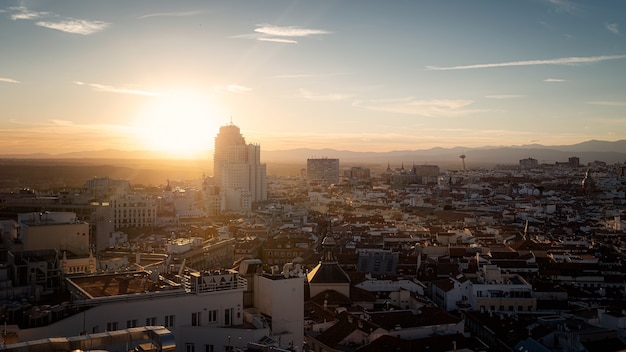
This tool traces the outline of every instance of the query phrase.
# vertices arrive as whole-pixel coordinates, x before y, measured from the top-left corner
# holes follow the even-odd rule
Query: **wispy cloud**
[[[456,99],[458,100],[444,99],[418,100],[413,97],[406,97],[408,98],[389,99],[362,101],[356,101],[353,105],[355,106],[377,111],[390,112],[402,114],[417,115],[429,117],[442,116],[461,116],[484,111],[475,109],[465,109],[475,102],[472,100]]]
[[[15,83],[13,84],[21,83],[20,81],[13,79],[4,77],[0,77],[0,82],[9,83]]]
[[[47,12],[42,12],[32,11],[22,6],[17,7],[12,7],[8,9],[15,12],[9,17],[13,20],[32,20],[40,18],[45,17],[51,16],[51,14]]]
[[[262,37],[258,37],[257,40],[262,41],[273,42],[284,43],[295,44],[299,43],[295,40],[282,38],[274,38]]]
[[[86,35],[88,35],[99,32],[110,26],[110,23],[102,21],[95,21],[89,20],[68,18],[62,19],[58,19],[60,16],[54,13],[34,11],[22,6],[17,7],[10,7],[8,11],[13,12],[9,17],[13,20],[31,20],[48,19],[35,22],[35,25],[46,28],[57,30],[68,33]]]
[[[333,33],[328,30],[307,28],[296,26],[277,26],[269,24],[259,24],[252,34],[247,34],[232,36],[232,38],[249,39],[255,39],[260,41],[273,42],[292,44],[296,44],[299,42],[292,38],[307,37]]]
[[[255,32],[260,33],[267,35],[281,37],[305,37],[314,35],[329,34],[332,33],[326,30],[316,29],[312,29],[295,26],[287,26],[283,27],[266,24],[263,24],[254,30]]]
[[[228,85],[224,85],[214,86],[213,91],[220,92],[241,93],[245,93],[250,91],[253,89],[251,88],[246,86],[234,84],[230,84]]]
[[[58,30],[63,32],[84,35],[89,35],[103,30],[110,26],[110,23],[102,21],[94,21],[75,19],[65,19],[67,20],[53,21],[41,21],[34,23],[38,26]]]
[[[595,105],[608,106],[618,107],[622,107],[626,106],[626,101],[588,101],[587,104]]]
[[[564,82],[567,80],[556,78],[546,78],[548,79],[544,79],[544,82],[553,83]]]
[[[521,95],[501,94],[499,95],[489,95],[485,96],[486,98],[495,99],[514,99],[524,97],[524,95]]]
[[[291,74],[277,75],[272,77],[279,78],[285,78],[289,79],[294,78],[308,78],[329,77],[335,77],[340,76],[349,75],[352,73],[320,73],[316,74]]]
[[[188,17],[197,15],[203,13],[203,11],[196,10],[194,11],[186,11],[174,12],[152,13],[143,15],[138,17],[138,19],[142,19],[158,17]]]
[[[3,135],[10,135],[11,138],[0,139],[0,150],[9,151],[16,154],[39,152],[44,151],[51,153],[73,152],[79,150],[92,150],[94,146],[93,141],[99,140],[101,149],[111,148],[122,149],[137,149],[137,145],[128,145],[136,140],[134,133],[128,126],[121,125],[97,123],[91,124],[79,124],[65,120],[50,120],[33,123],[24,122],[24,120],[11,119],[0,130]]]
[[[226,87],[227,89],[227,91],[234,93],[239,93],[248,92],[252,90],[252,88],[240,85],[231,84]]]
[[[88,87],[95,91],[121,94],[125,94],[147,96],[159,96],[163,94],[157,92],[142,90],[114,87],[115,86],[106,85],[95,83],[87,83],[79,81],[74,81],[75,84]]]
[[[618,35],[620,34],[619,25],[618,23],[613,23],[609,24],[606,24],[606,29],[613,33]]]
[[[568,0],[547,0],[548,3],[552,5],[556,8],[557,12],[571,13],[575,13],[579,11],[579,7],[577,5],[572,2]]]
[[[626,55],[606,55],[604,56],[576,57],[570,57],[551,59],[535,60],[517,61],[497,63],[491,63],[467,65],[442,67],[438,66],[426,66],[426,70],[457,70],[474,69],[521,66],[546,65],[574,65],[594,63],[611,60],[618,60],[626,58]]]
[[[355,95],[349,94],[336,93],[322,94],[317,94],[305,89],[299,89],[298,93],[300,97],[310,100],[321,101],[339,101],[348,99],[353,97]]]

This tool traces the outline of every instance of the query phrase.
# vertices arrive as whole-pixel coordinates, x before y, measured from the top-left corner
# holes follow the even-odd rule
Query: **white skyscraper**
[[[214,167],[215,184],[220,187],[221,211],[250,211],[253,202],[267,200],[266,165],[260,163],[260,145],[247,144],[238,127],[232,124],[222,126],[215,140]]]

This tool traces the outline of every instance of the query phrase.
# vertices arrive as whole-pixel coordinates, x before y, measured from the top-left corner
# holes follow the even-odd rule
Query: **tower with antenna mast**
[[[464,154],[460,155],[459,157],[462,161],[462,171],[466,171],[466,167],[465,162],[466,155]]]

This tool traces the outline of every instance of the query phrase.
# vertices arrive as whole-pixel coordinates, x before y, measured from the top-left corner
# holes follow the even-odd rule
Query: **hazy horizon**
[[[623,27],[626,22],[626,3],[615,0],[605,2],[558,0],[507,2],[492,0],[479,2],[398,0],[393,2],[320,0],[316,1],[150,1],[146,0],[98,2],[6,0],[0,7],[0,24],[3,49],[0,55],[0,125],[2,154],[64,153],[106,149],[168,151],[170,156],[200,155],[211,151],[220,126],[233,123],[240,127],[246,142],[260,144],[263,152],[301,148],[378,152],[459,147],[541,145],[569,145],[591,140],[613,141],[626,139],[626,45]]]

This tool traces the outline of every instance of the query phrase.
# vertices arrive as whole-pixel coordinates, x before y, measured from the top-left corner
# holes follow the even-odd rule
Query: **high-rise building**
[[[246,144],[244,137],[241,135],[239,127],[232,124],[220,127],[219,132],[215,139],[214,164],[214,177],[215,183],[220,189],[222,211],[233,211],[238,212],[251,210],[252,203],[256,201],[262,201],[267,199],[266,165],[260,163],[260,144]]]
[[[307,160],[307,179],[311,181],[316,181],[326,185],[335,184],[339,183],[339,159],[323,158],[312,158]]]

